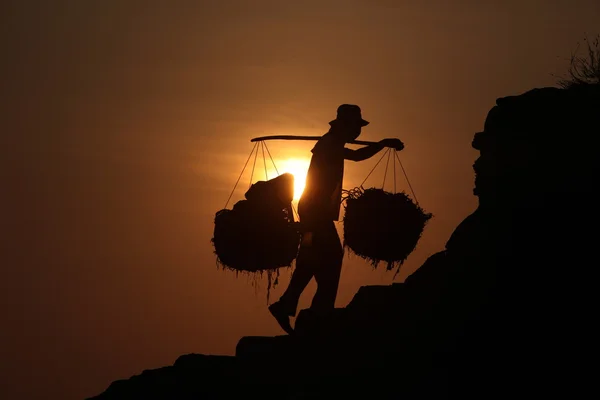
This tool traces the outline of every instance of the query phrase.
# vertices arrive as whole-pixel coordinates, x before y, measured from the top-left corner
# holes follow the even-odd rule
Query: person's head
[[[337,117],[329,123],[339,135],[343,135],[343,139],[347,142],[357,139],[361,132],[362,127],[367,125],[370,123],[363,119],[361,114],[361,110],[359,106],[350,104],[341,104],[337,110]]]

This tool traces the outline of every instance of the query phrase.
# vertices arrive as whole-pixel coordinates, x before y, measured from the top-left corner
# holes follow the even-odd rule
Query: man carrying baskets
[[[314,275],[318,286],[310,309],[319,312],[328,312],[334,308],[342,266],[343,250],[334,222],[338,221],[340,212],[344,166],[344,160],[362,161],[370,158],[387,146],[401,151],[405,146],[399,139],[385,139],[357,150],[348,149],[344,145],[357,139],[361,132],[362,127],[370,123],[362,118],[360,109],[357,105],[343,104],[337,108],[337,118],[329,123],[331,127],[327,133],[321,137],[312,150],[312,156],[307,176],[305,189],[299,201],[298,210],[302,236],[299,252],[296,261],[296,267],[288,287],[279,300],[268,307],[270,311],[282,328],[289,334],[293,333],[289,318],[295,316],[300,296]]]

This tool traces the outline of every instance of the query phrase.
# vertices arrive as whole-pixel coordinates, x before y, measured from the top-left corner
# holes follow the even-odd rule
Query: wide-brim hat
[[[356,124],[362,127],[368,125],[369,121],[364,120],[361,114],[361,110],[359,106],[351,104],[343,104],[338,107],[337,112],[337,116],[335,120],[330,121],[329,125],[339,124],[337,123],[352,125]]]

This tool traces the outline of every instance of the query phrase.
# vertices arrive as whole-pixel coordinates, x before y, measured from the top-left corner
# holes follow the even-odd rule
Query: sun
[[[291,173],[294,177],[294,195],[293,200],[298,201],[303,192],[306,184],[307,171],[309,166],[309,160],[305,159],[297,158],[288,158],[280,161],[281,168],[280,173]]]

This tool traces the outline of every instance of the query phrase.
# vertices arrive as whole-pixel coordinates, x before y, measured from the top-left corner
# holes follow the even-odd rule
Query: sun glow
[[[309,165],[310,161],[306,159],[296,158],[291,158],[280,161],[279,164],[281,165],[279,173],[291,173],[294,177],[294,200],[298,201],[305,187],[306,183],[307,172]]]

